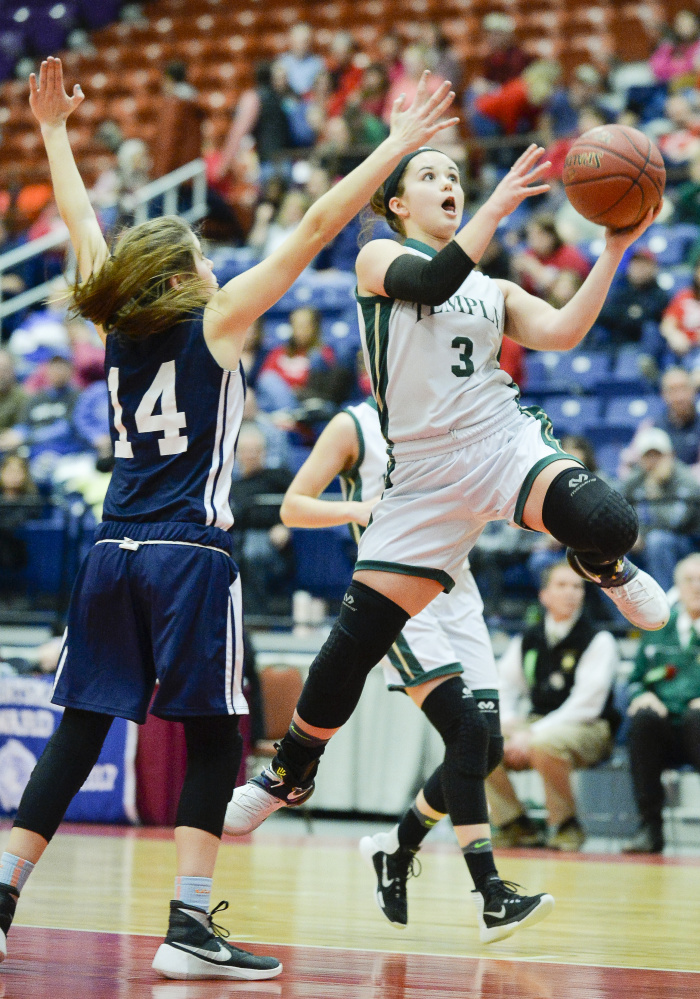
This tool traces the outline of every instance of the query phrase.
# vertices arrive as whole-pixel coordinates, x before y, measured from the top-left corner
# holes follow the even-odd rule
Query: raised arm
[[[398,297],[428,305],[442,304],[455,294],[491,241],[501,219],[513,212],[526,198],[548,192],[550,186],[542,181],[551,165],[548,161],[537,163],[544,150],[533,143],[519,158],[485,203],[464,227],[433,259],[428,261],[410,254],[399,244],[392,240],[376,240],[365,244],[358,257],[356,268],[360,293],[389,296],[385,283],[389,267],[401,256],[403,265],[410,268],[398,282],[393,278],[397,288],[392,290],[391,297]]]
[[[49,162],[54,195],[59,212],[69,231],[71,242],[76,254],[80,274],[83,280],[100,268],[110,254],[82,179],[76,165],[67,135],[66,122],[71,113],[77,109],[84,99],[80,85],[76,84],[70,97],[65,92],[60,58],[49,57],[41,63],[38,82],[34,72],[29,76],[30,92],[29,103],[35,117],[39,123]]]
[[[205,336],[214,356],[223,366],[232,367],[237,363],[244,335],[248,327],[280,298],[319,252],[360,210],[405,154],[428,142],[438,131],[455,123],[458,119],[439,120],[454,98],[447,82],[443,83],[432,96],[427,96],[427,72],[421,80],[415,100],[408,109],[403,110],[403,95],[394,105],[390,135],[366,160],[313,204],[297,228],[276,251],[262,262],[229,282],[218,292],[207,306],[204,323]]]
[[[280,512],[280,518],[287,527],[318,528],[350,523],[367,524],[373,502],[329,501],[318,498],[337,475],[352,468],[359,456],[359,445],[354,422],[349,414],[341,412],[333,418],[318,439],[311,453],[302,466],[287,490]]]
[[[534,350],[563,351],[572,349],[583,339],[598,317],[609,291],[613,278],[625,251],[653,223],[661,208],[660,204],[655,211],[651,210],[640,224],[632,229],[621,231],[607,230],[605,248],[582,285],[568,303],[559,310],[508,281],[497,281],[505,296],[506,314],[505,334],[523,346]]]

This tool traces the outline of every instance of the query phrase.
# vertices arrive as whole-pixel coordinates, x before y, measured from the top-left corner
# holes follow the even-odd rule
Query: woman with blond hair
[[[428,98],[425,79],[409,109],[400,98],[394,108],[390,136],[365,162],[313,205],[292,235],[264,262],[220,287],[191,227],[177,217],[156,218],[126,231],[109,252],[72,156],[65,121],[84,99],[77,84],[69,98],[64,89],[60,59],[48,58],[30,78],[30,103],[46,145],[57,204],[69,231],[80,274],[73,292],[75,310],[98,325],[106,348],[106,369],[116,464],[95,543],[79,572],[69,609],[67,630],[57,670],[54,702],[66,707],[61,721],[31,776],[0,864],[0,959],[6,955],[6,938],[21,889],[97,759],[114,715],[143,723],[157,678],[160,684],[151,710],[160,717],[183,721],[189,761],[176,822],[177,875],[167,938],[157,952],[153,968],[166,978],[264,979],[276,976],[283,968],[274,957],[259,957],[225,943],[213,921],[209,909],[212,877],[226,810],[240,762],[238,715],[248,713],[241,689],[242,647],[239,577],[231,553],[229,493],[234,452],[244,404],[245,378],[239,360],[249,325],[279,299],[318,252],[358,212],[370,194],[405,155],[452,122],[439,119],[454,97],[445,84]]]

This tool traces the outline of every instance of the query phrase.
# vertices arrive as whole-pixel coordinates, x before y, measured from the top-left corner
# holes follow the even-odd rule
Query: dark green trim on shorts
[[[398,563],[375,560],[359,560],[355,566],[355,571],[362,570],[370,570],[381,571],[423,578],[433,579],[441,584],[446,593],[450,593],[456,583],[449,574],[442,570],[414,566]]]
[[[442,676],[453,675],[461,675],[463,671],[461,662],[455,662],[422,673],[418,676],[401,684],[388,684],[387,689],[391,691],[403,691],[407,688],[420,686],[431,680]],[[401,667],[392,661],[392,665],[403,675]],[[391,652],[389,656],[391,661]]]
[[[499,700],[499,691],[495,689],[490,689],[487,688],[483,689],[475,689],[471,691],[474,698],[483,699]]]
[[[541,458],[528,472],[521,486],[516,504],[513,520],[520,527],[526,530],[531,530],[522,521],[523,511],[535,480],[541,471],[550,464],[563,458],[568,458],[578,466],[584,467],[580,460],[564,451],[559,441],[554,435],[551,421],[545,412],[538,406],[523,408],[518,405],[520,412],[531,416],[540,422],[540,429],[543,442],[553,449],[553,454]]]

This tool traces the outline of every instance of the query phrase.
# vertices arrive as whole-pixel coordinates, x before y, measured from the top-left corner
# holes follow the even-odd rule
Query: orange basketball
[[[563,182],[569,201],[582,216],[598,224],[615,229],[624,229],[638,224],[650,209],[658,206],[663,195],[666,173],[661,153],[645,134],[636,129],[618,125],[602,125],[587,131],[572,146],[565,160]]]

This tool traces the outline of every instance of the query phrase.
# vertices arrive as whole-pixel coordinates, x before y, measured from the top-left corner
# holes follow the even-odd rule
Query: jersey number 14
[[[134,415],[137,430],[140,434],[162,432],[165,436],[158,440],[159,451],[162,456],[176,455],[186,452],[189,438],[180,434],[180,430],[186,428],[186,413],[177,411],[175,388],[175,360],[162,363],[153,382],[144,395]],[[115,444],[115,458],[133,458],[132,444],[129,440],[122,418],[123,410],[118,398],[119,380],[119,367],[111,367],[108,376],[108,387],[114,411],[114,424],[119,437]],[[160,398],[160,413],[153,412]]]

